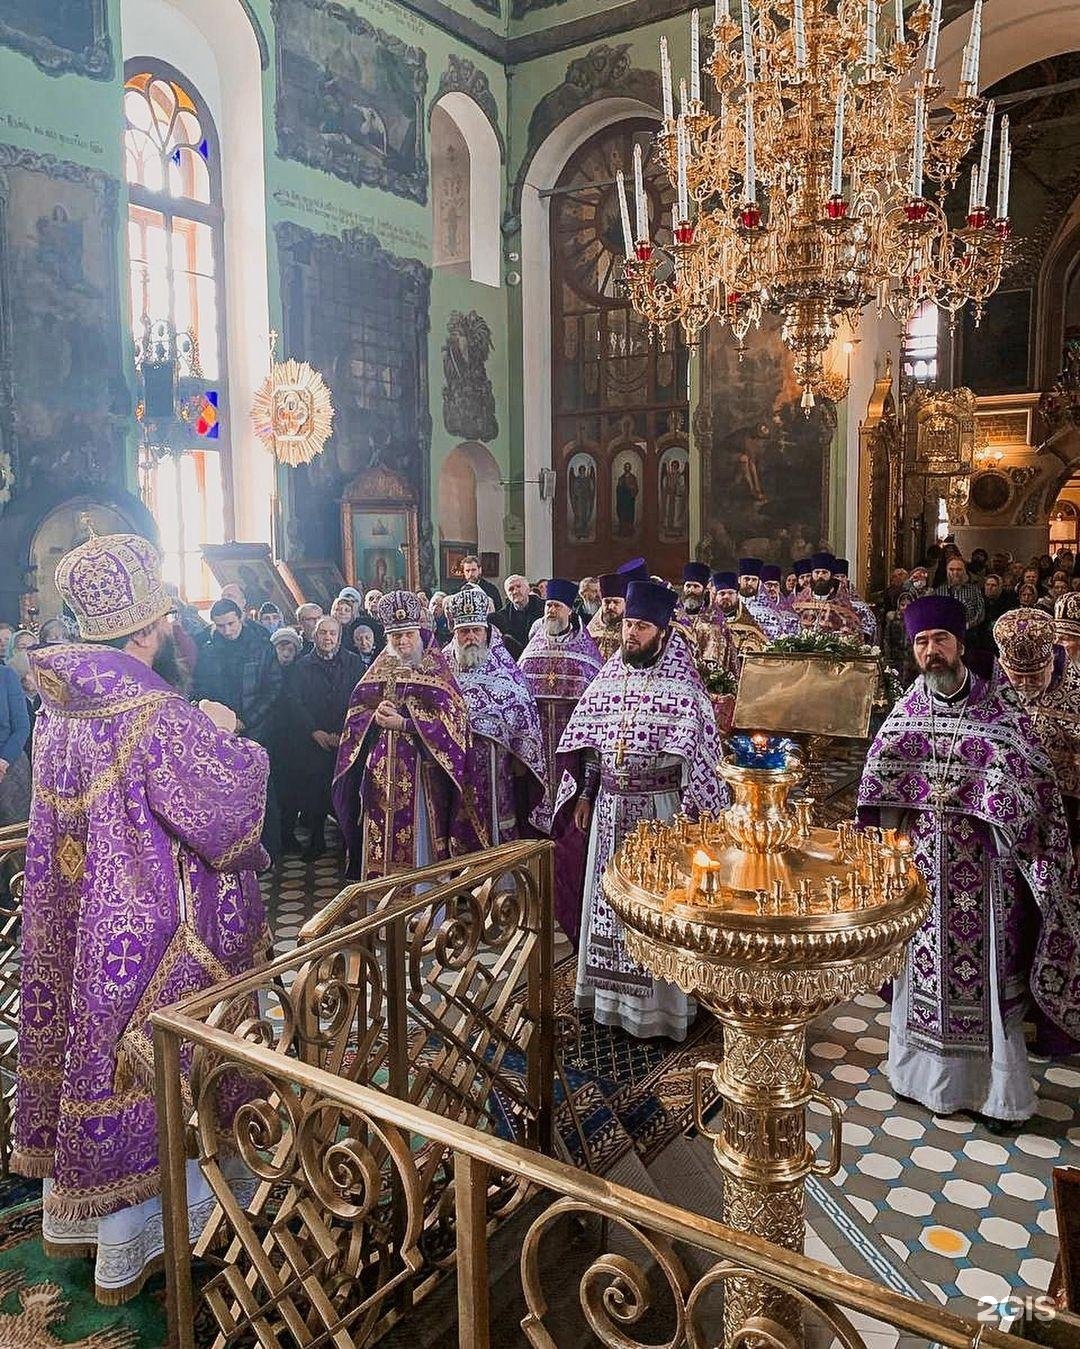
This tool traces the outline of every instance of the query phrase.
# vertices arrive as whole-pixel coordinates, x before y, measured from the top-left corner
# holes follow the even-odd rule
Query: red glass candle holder
[[[909,223],[915,224],[924,222],[929,212],[929,203],[923,198],[911,198],[904,207],[905,217]]]
[[[757,228],[761,223],[761,209],[754,203],[748,203],[743,208],[741,214],[741,222],[744,228],[751,230]]]
[[[1001,218],[994,222],[994,227],[997,237],[1002,240],[1008,240],[1011,236],[1011,221],[1007,218]]]
[[[677,242],[681,245],[688,245],[694,243],[694,225],[687,221],[684,221],[677,224],[674,229],[674,235]]]
[[[643,263],[650,261],[653,249],[650,242],[638,242],[635,247],[635,255],[638,261]]]
[[[847,202],[842,196],[834,195],[827,200],[825,207],[827,218],[833,221],[839,221],[845,219],[848,213],[849,207]]]
[[[972,211],[967,216],[967,223],[969,228],[978,230],[985,228],[989,220],[989,213],[985,207],[980,207]]]

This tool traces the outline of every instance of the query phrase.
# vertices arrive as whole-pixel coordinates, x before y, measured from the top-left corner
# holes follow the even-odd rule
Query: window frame
[[[215,379],[201,378],[218,391],[219,438],[198,448],[189,447],[187,453],[217,454],[221,479],[222,538],[227,540],[235,536],[235,522],[228,342],[226,257],[224,228],[223,181],[220,134],[210,107],[193,80],[177,67],[156,57],[130,57],[124,64],[121,100],[128,94],[128,82],[139,74],[178,85],[193,104],[207,148],[206,162],[210,201],[171,195],[165,188],[157,191],[127,180],[126,149],[129,120],[122,107],[121,144],[125,159],[124,180],[128,201],[126,242],[134,219],[130,208],[157,213],[162,218],[167,247],[168,319],[173,323],[177,305],[176,275],[172,255],[175,221],[186,221],[209,227],[215,307],[214,325],[217,348],[217,373]],[[128,249],[126,312],[132,315],[133,305],[131,257]],[[156,473],[150,476],[150,508],[156,511]]]

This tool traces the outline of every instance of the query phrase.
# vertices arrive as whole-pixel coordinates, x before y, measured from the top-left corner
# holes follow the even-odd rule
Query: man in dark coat
[[[222,703],[237,716],[237,733],[268,748],[273,735],[275,707],[283,674],[266,629],[254,621],[246,621],[236,600],[222,598],[211,607],[210,616],[214,628],[209,641],[199,647],[193,682],[193,699]],[[281,850],[279,811],[271,783],[269,787],[262,844],[275,861]]]
[[[544,616],[544,601],[537,595],[531,592],[527,578],[514,574],[507,579],[505,586],[508,598],[506,604],[491,615],[490,622],[502,635],[506,646],[514,660],[519,659],[528,642],[533,625]]]
[[[495,607],[499,606],[502,598],[496,586],[490,581],[483,577],[480,558],[475,555],[468,555],[462,559],[459,566],[460,576],[450,583],[450,592],[455,593],[468,586],[476,586],[483,590]]]
[[[325,820],[331,809],[331,786],[336,755],[352,692],[364,672],[364,661],[356,652],[343,649],[341,624],[332,617],[320,618],[315,630],[313,652],[301,658],[290,670],[285,692],[284,707],[290,771],[290,811],[299,811],[301,822],[311,830],[311,839],[304,856],[310,861],[325,852]]]

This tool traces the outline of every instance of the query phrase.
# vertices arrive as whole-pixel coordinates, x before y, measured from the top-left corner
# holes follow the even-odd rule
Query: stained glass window
[[[201,546],[224,540],[229,421],[226,394],[223,310],[221,178],[217,135],[206,107],[195,89],[171,68],[129,64],[123,97],[125,167],[129,196],[128,236],[130,323],[144,385],[142,490],[158,524],[166,550],[165,571],[193,603],[208,599],[212,579],[202,563]]]

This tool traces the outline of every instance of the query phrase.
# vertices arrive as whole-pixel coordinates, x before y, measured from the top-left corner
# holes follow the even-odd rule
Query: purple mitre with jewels
[[[77,619],[80,637],[88,641],[104,641],[132,635],[175,609],[175,600],[165,590],[162,582],[160,554],[153,544],[141,536],[130,534],[98,535],[92,532],[90,538],[66,554],[56,568],[56,585]]]
[[[1047,612],[1031,607],[1021,607],[1007,612],[999,617],[993,628],[993,638],[999,649],[1000,664],[1017,674],[1036,673],[1045,669],[1054,660],[1055,638],[1055,622]]]
[[[445,610],[453,628],[487,626],[489,617],[489,605],[488,596],[478,587],[470,585],[462,588],[459,592],[448,597],[445,602]]]
[[[396,590],[387,593],[376,604],[376,615],[386,632],[418,630],[424,626],[422,604],[418,597],[410,591]]]

